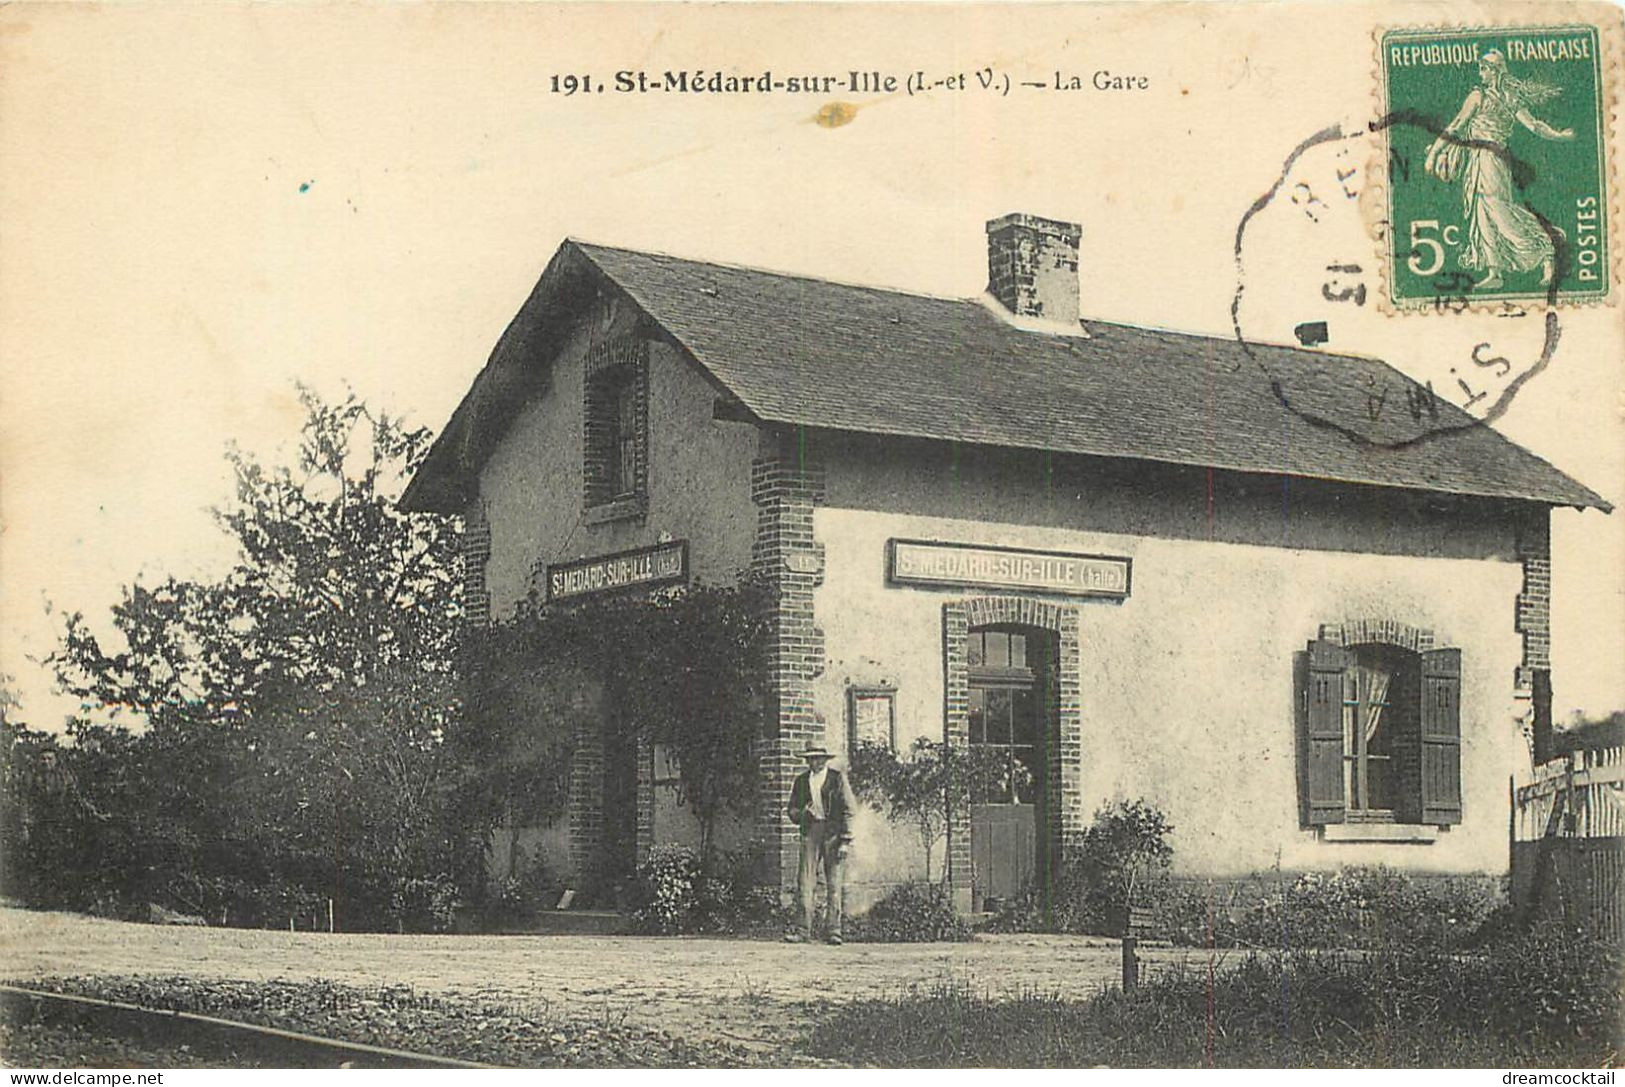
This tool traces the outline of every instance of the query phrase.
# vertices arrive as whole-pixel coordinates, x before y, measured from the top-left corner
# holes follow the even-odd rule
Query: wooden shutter
[[[1343,646],[1327,641],[1311,641],[1299,661],[1297,681],[1297,702],[1299,733],[1300,810],[1302,822],[1307,826],[1345,822],[1343,750],[1343,707],[1344,675],[1349,656]]]
[[[1457,649],[1439,649],[1421,653],[1420,713],[1420,803],[1422,823],[1437,825],[1461,823],[1462,813],[1460,750],[1461,651]]]

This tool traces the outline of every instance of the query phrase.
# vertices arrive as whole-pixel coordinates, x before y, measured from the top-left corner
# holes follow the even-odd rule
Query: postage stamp
[[[1389,301],[1401,310],[1431,306],[1443,297],[1478,303],[1539,299],[1561,304],[1607,299],[1611,292],[1602,43],[1594,26],[1563,26],[1389,30],[1379,38],[1388,184],[1386,264]]]

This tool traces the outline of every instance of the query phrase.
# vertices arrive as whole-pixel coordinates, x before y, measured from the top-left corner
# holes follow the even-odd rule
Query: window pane
[[[637,462],[636,441],[630,438],[622,438],[619,460],[620,467],[616,490],[618,494],[630,493],[636,489],[637,471]]]
[[[1012,667],[1027,667],[1027,639],[1025,635],[1017,634],[1010,634],[1010,661]]]
[[[1007,689],[990,689],[985,692],[987,712],[987,738],[990,743],[1007,744],[1011,742],[1011,691]]]
[[[636,430],[636,401],[634,385],[630,380],[623,380],[616,391],[616,413],[619,430],[629,432]]]
[[[991,631],[986,633],[987,650],[985,663],[991,667],[1009,667],[1009,635],[1002,632]]]
[[[1034,744],[1036,740],[1035,691],[1022,689],[1011,691],[1012,715],[1012,742],[1019,744]]]
[[[602,443],[594,451],[602,460],[603,482],[610,496],[620,492],[620,459],[621,437],[619,400],[615,385],[607,382],[598,389],[602,398],[597,408],[600,429],[598,441]]]
[[[851,703],[853,736],[859,742],[865,742],[892,747],[892,724],[893,701],[891,694],[853,694]]]
[[[618,459],[618,467],[615,491],[619,493],[627,493],[636,489],[637,465],[637,407],[634,385],[629,381],[625,381],[617,392],[616,414],[617,418],[617,448],[614,452]]]
[[[969,693],[969,710],[968,714],[969,732],[969,742],[973,744],[986,743],[986,723],[985,691],[973,688]]]
[[[980,632],[972,632],[967,639],[967,663],[973,667],[984,663],[986,654],[984,634]]]
[[[1344,760],[1344,791],[1345,803],[1349,809],[1358,809],[1358,794],[1356,790],[1356,773],[1357,759],[1347,756]]]

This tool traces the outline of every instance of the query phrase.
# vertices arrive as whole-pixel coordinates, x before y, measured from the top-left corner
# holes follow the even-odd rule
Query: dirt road
[[[469,996],[571,1016],[616,1015],[682,1034],[769,1043],[799,1023],[801,1003],[884,995],[949,979],[994,993],[1029,989],[1084,996],[1120,976],[1120,950],[1113,941],[1059,936],[997,935],[962,944],[849,944],[842,947],[703,938],[549,936],[432,936],[311,933],[141,925],[66,914],[0,909],[0,976],[19,981],[51,975],[142,975],[247,980],[328,980],[357,986],[406,984],[421,991]],[[1148,953],[1152,969],[1192,953],[1165,950]]]

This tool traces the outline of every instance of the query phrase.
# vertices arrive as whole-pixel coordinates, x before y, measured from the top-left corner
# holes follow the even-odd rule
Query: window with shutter
[[[1399,645],[1369,642],[1350,646],[1316,639],[1296,661],[1296,701],[1299,757],[1300,815],[1305,827],[1344,823],[1407,823],[1439,826],[1461,822],[1460,741],[1461,655],[1458,649],[1416,651]]]
[[[1460,711],[1461,689],[1461,655],[1459,649],[1439,649],[1421,653],[1420,714],[1420,822],[1437,825],[1458,824],[1462,819]]]
[[[1343,647],[1328,641],[1310,642],[1301,667],[1301,684],[1298,699],[1302,742],[1300,764],[1302,814],[1305,825],[1320,825],[1343,822],[1345,818],[1345,796],[1343,756],[1343,720],[1344,688],[1347,654]]]

